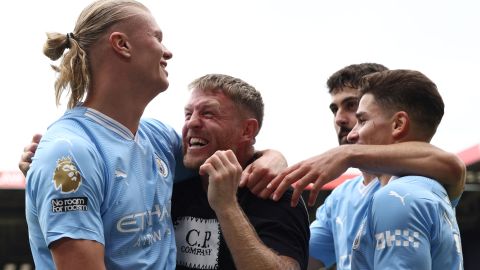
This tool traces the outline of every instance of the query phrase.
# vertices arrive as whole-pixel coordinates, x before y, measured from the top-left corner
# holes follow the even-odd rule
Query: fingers
[[[208,175],[212,176],[216,171],[222,168],[223,164],[222,160],[221,159],[220,152],[219,154],[218,151],[211,156],[200,166],[199,171],[200,175]]]
[[[322,179],[317,179],[313,185],[312,187],[309,195],[308,206],[314,206],[315,203],[319,193],[321,189],[325,183]]]
[[[23,175],[26,176],[28,171],[30,167],[30,163],[24,162],[20,162],[19,164],[19,168]]]
[[[271,197],[273,192],[273,191],[267,188],[265,188],[256,196],[259,196],[261,198],[266,199]]]
[[[25,147],[24,146],[24,151],[21,155],[19,163],[19,168],[22,173],[26,176],[27,173],[30,167],[32,161],[32,157],[33,157],[38,146],[38,143],[32,143]]]
[[[241,172],[241,167],[236,158],[235,154],[230,149],[225,151],[217,151],[204,162],[200,167],[199,171],[201,175],[207,174],[211,176],[218,174],[225,174],[225,175],[234,173]]]
[[[257,196],[262,198],[264,199],[268,198],[271,193],[266,187],[269,184],[270,180],[271,179],[265,178],[259,181],[253,186],[249,188],[251,192]],[[263,197],[262,195],[263,193]]]
[[[37,134],[39,133],[35,134],[34,135],[32,138],[32,143],[37,143],[37,145],[40,141],[42,137],[42,134]]]
[[[303,192],[307,187],[310,184],[311,180],[312,179],[307,176],[304,176],[304,177],[297,181],[294,185],[294,190],[292,196],[291,202],[291,206],[294,207],[297,205],[300,198]]]
[[[273,193],[273,200],[277,201],[277,200],[281,198],[286,190],[292,186],[292,184],[303,177],[305,173],[302,169],[301,167],[294,165],[294,166],[282,173],[271,182],[271,183],[266,187],[270,189],[272,188],[276,190]]]
[[[252,164],[249,164],[242,172],[241,179],[239,185],[240,187],[244,187],[247,183],[249,181],[249,177],[251,173],[253,166],[252,168]]]

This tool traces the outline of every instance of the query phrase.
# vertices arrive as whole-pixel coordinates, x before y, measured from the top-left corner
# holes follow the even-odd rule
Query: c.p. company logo
[[[58,160],[54,173],[53,180],[55,189],[59,190],[60,188],[61,193],[69,193],[76,192],[80,187],[82,182],[82,178],[79,171],[78,171],[76,166],[71,159],[71,157],[65,157]]]

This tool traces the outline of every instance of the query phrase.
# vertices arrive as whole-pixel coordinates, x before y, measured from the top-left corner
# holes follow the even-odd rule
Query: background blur
[[[145,116],[158,118],[180,130],[183,120],[183,105],[188,94],[186,87],[190,81],[207,73],[224,73],[244,79],[262,92],[266,104],[264,126],[257,140],[257,148],[274,148],[283,152],[291,164],[327,150],[337,145],[331,113],[328,108],[330,100],[326,87],[326,80],[335,71],[351,63],[376,62],[391,68],[417,69],[436,82],[446,104],[445,116],[432,143],[450,152],[461,153],[470,161],[470,183],[457,211],[466,221],[464,243],[478,236],[480,201],[475,183],[479,182],[477,159],[480,128],[476,120],[480,90],[476,80],[480,61],[480,15],[480,2],[473,0],[323,0],[241,0],[157,0],[143,2],[152,11],[164,33],[164,43],[175,55],[168,65],[170,89],[158,97],[148,106]],[[0,193],[0,205],[1,225],[10,224],[18,232],[23,212],[22,183],[18,184],[17,163],[22,150],[34,133],[43,133],[49,124],[63,113],[65,106],[56,107],[53,86],[56,75],[49,66],[52,62],[41,53],[46,32],[72,33],[78,13],[91,1],[31,0],[27,1],[10,1],[3,3],[0,24],[2,61],[0,101]],[[4,252],[15,250],[10,246],[0,250],[0,270],[4,261],[14,256]],[[3,232],[22,246],[27,235]],[[467,258],[472,249],[463,247]],[[10,243],[1,236],[4,246]]]
[[[326,80],[335,71],[351,63],[372,62],[381,63],[392,69],[400,68],[417,69],[436,82],[446,104],[446,114],[432,143],[455,153],[479,142],[480,127],[473,117],[478,114],[478,103],[480,92],[476,79],[480,60],[480,2],[473,0],[386,0],[321,0],[244,0],[240,1],[218,0],[157,0],[143,2],[151,9],[164,33],[164,42],[174,55],[168,66],[171,87],[150,104],[145,114],[163,120],[179,129],[183,123],[183,106],[187,95],[186,86],[192,80],[207,73],[225,73],[244,79],[262,92],[266,105],[264,126],[257,141],[258,148],[268,147],[282,150],[291,164],[334,147],[337,143],[332,126],[332,116],[328,108],[330,100],[326,87]],[[52,62],[42,54],[42,46],[46,39],[45,32],[55,31],[65,33],[73,31],[77,15],[91,0],[64,1],[58,0],[33,1],[8,1],[3,4],[0,20],[2,63],[0,110],[2,129],[0,144],[0,170],[16,169],[19,154],[34,132],[43,133],[48,125],[64,112],[65,106],[55,107],[53,86],[56,75],[49,66]]]

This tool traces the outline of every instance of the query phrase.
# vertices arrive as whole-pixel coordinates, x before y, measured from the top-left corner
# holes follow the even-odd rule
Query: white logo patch
[[[215,219],[205,219],[189,217],[183,217],[176,220],[174,225],[175,229],[177,252],[177,264],[190,268],[199,269],[218,269],[218,257],[220,242],[220,229],[218,221]]]
[[[399,198],[399,199],[404,206],[405,206],[405,199],[404,201],[405,197],[406,197],[411,194],[408,193],[403,196],[400,196],[397,192],[393,191],[390,191],[388,195],[389,195]]]
[[[418,232],[407,229],[401,230],[397,229],[392,231],[387,231],[375,234],[376,242],[376,250],[381,250],[386,248],[395,246],[398,247],[410,247],[418,248],[420,244],[419,240],[420,240]]]

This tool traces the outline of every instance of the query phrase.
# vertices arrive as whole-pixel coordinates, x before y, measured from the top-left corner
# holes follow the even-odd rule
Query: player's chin
[[[158,85],[160,92],[166,91],[167,90],[169,86],[169,82],[167,78],[163,78],[159,83]]]

